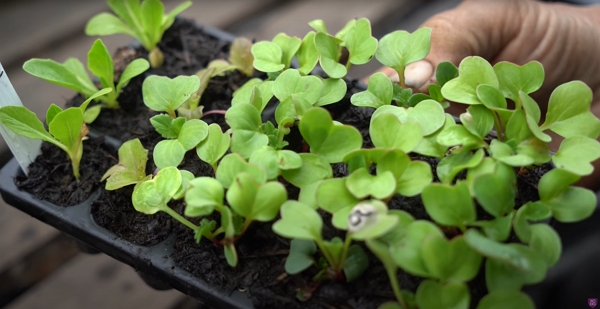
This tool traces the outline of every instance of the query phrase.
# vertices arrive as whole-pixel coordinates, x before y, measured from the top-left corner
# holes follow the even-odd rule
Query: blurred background
[[[176,291],[156,291],[146,286],[133,269],[102,254],[90,255],[79,252],[74,241],[67,236],[0,201],[0,308],[20,309],[29,308],[134,308],[155,309],[202,308],[197,302]],[[413,31],[425,20],[436,13],[456,6],[461,1],[455,0],[193,0],[194,4],[181,15],[203,24],[218,27],[235,35],[257,40],[270,40],[279,32],[302,37],[310,29],[307,23],[315,19],[323,19],[331,32],[337,32],[349,19],[364,17],[370,18],[375,37],[397,29]],[[1,0],[0,5],[0,62],[25,106],[37,113],[42,119],[48,105],[54,103],[61,105],[74,95],[73,91],[45,82],[22,71],[22,63],[31,58],[49,58],[63,63],[68,57],[77,57],[86,65],[88,49],[96,38],[85,36],[83,30],[87,21],[95,14],[109,10],[104,0]],[[598,232],[589,237],[581,237],[582,233],[600,230],[598,217],[586,225],[566,231],[565,236],[573,250],[567,252],[563,258],[566,262],[558,266],[558,270],[549,274],[550,281],[554,282],[530,292],[552,304],[540,308],[587,308],[587,297],[600,297],[600,278],[588,275],[595,270],[600,276],[600,236]],[[588,280],[586,284],[597,294],[585,296],[586,292],[573,288],[573,292],[560,287],[584,279],[565,279],[564,274],[573,271],[572,265],[582,265],[578,268]],[[122,35],[101,37],[111,52],[129,43],[132,38]],[[369,66],[354,66],[349,76],[363,78],[377,69],[378,65],[374,63]],[[569,301],[565,304],[549,295],[571,293],[581,306]],[[11,156],[4,141],[0,139],[0,164],[4,164]],[[168,11],[182,0],[163,0]]]

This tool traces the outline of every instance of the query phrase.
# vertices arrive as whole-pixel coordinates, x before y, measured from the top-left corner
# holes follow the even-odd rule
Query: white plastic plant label
[[[42,141],[30,139],[16,134],[0,123],[0,133],[6,142],[24,172],[27,173],[28,166],[31,164],[40,153]],[[3,67],[0,62],[0,107],[9,106],[23,106],[21,101],[11,83]]]

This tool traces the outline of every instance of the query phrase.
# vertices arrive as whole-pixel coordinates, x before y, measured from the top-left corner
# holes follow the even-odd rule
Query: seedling
[[[150,65],[154,68],[161,67],[165,57],[157,46],[166,30],[173,24],[175,17],[193,4],[190,0],[182,3],[165,15],[163,3],[159,0],[145,0],[140,3],[139,0],[107,0],[109,7],[113,10],[114,14],[108,13],[101,13],[93,17],[88,23],[85,30],[86,34],[91,36],[98,35],[102,36],[104,35],[123,34],[130,35],[140,42],[143,47],[149,52]]]
[[[181,117],[174,119],[164,113],[153,117],[150,120],[158,133],[166,139],[161,141],[154,147],[153,155],[155,164],[158,168],[162,168],[170,166],[177,167],[182,161],[186,152],[194,148],[208,136],[208,126],[204,121],[196,119],[187,120]]]
[[[146,171],[145,173],[148,152],[142,145],[139,139],[133,139],[122,144],[118,151],[119,159],[119,163],[108,170],[102,177],[101,181],[107,180],[105,188],[107,190],[115,190],[132,184],[136,184],[145,180],[146,180]]]
[[[39,139],[53,144],[66,152],[69,157],[75,178],[79,180],[80,177],[79,168],[83,152],[83,141],[87,139],[88,129],[84,121],[84,113],[89,103],[94,99],[111,92],[112,88],[105,88],[93,94],[79,107],[72,107],[65,110],[52,103],[47,111],[46,116],[46,120],[49,130],[45,129],[43,123],[37,118],[36,114],[24,107],[20,106],[7,106],[0,108],[0,122],[15,133],[33,139]]]
[[[179,76],[172,79],[162,76],[153,75],[146,78],[143,83],[142,88],[144,103],[152,110],[160,112],[166,112],[173,118],[177,118],[175,111],[200,88],[200,79],[196,76]]]
[[[143,59],[136,59],[131,62],[121,74],[118,82],[115,86],[114,77],[114,69],[113,60],[103,42],[99,39],[94,42],[88,54],[88,68],[99,80],[100,85],[104,88],[110,88],[114,90],[95,99],[105,102],[103,105],[96,105],[87,110],[86,117],[86,123],[90,123],[97,117],[101,107],[105,107],[115,109],[119,108],[118,97],[122,90],[128,83],[133,78],[141,74],[149,68],[148,62]],[[69,58],[63,65],[50,59],[32,59],[25,62],[23,68],[26,72],[51,83],[63,86],[81,93],[86,99],[97,93],[98,89],[85,70],[83,65],[77,58]]]

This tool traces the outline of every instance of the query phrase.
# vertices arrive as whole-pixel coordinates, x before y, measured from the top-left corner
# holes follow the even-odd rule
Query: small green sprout
[[[40,139],[55,145],[67,153],[69,157],[75,178],[79,180],[80,177],[79,168],[83,152],[83,141],[87,139],[88,129],[84,121],[84,113],[89,103],[94,99],[107,94],[113,90],[110,88],[105,88],[93,94],[79,107],[72,107],[64,110],[53,103],[46,112],[46,122],[48,125],[48,130],[45,129],[43,124],[37,117],[35,113],[22,106],[7,106],[0,108],[0,122],[16,134],[33,139]]]
[[[105,190],[115,190],[132,184],[136,184],[146,179],[146,171],[145,173],[148,152],[142,145],[139,139],[135,138],[122,144],[118,151],[119,159],[119,163],[111,168],[102,176],[101,181],[107,180]]]
[[[166,112],[173,118],[177,118],[175,111],[194,93],[200,88],[200,79],[196,76],[179,76],[172,79],[164,76],[158,76],[154,75],[146,78],[143,83],[142,88],[144,103],[152,110],[160,112]]]
[[[135,59],[127,66],[121,75],[117,84],[115,86],[113,60],[103,42],[99,39],[94,42],[88,54],[88,69],[98,78],[102,88],[110,88],[114,90],[95,99],[105,102],[105,105],[98,105],[88,109],[88,113],[95,113],[95,116],[100,112],[99,108],[103,106],[114,109],[119,108],[118,97],[122,90],[128,83],[133,78],[141,74],[149,68],[148,62],[143,59]],[[70,58],[63,64],[61,64],[49,59],[32,59],[25,62],[22,68],[28,73],[51,83],[63,86],[81,93],[86,99],[97,93],[99,90],[89,77],[82,64],[77,58]],[[85,123],[90,123],[97,117],[92,117]]]
[[[297,201],[288,201],[281,206],[281,218],[273,226],[273,230],[281,236],[294,239],[292,243],[293,247],[290,252],[289,262],[286,261],[286,269],[294,273],[298,273],[311,266],[317,264],[311,255],[316,251],[310,242],[314,242],[327,261],[328,266],[315,276],[315,280],[325,277],[335,280],[339,280],[339,274],[343,272],[345,281],[351,281],[359,277],[369,265],[365,254],[359,246],[351,244],[353,240],[364,240],[379,237],[394,227],[398,221],[396,216],[387,214],[387,207],[381,201],[370,201],[357,204],[347,215],[348,232],[344,241],[338,238],[327,241],[323,240],[321,233],[323,223],[321,218],[313,208]]]
[[[196,148],[197,154],[201,160],[210,164],[215,172],[216,174],[217,167],[217,163],[229,149],[231,141],[230,133],[223,133],[219,125],[215,124],[210,124],[208,127],[208,133],[207,137],[198,144]]]
[[[283,33],[280,33],[275,36],[271,42],[265,41],[255,43],[250,50],[254,58],[253,67],[260,71],[268,73],[279,72],[290,67],[292,59],[300,47],[302,40],[296,37],[290,37]]]
[[[196,119],[187,120],[182,117],[174,119],[164,113],[153,117],[150,120],[155,129],[166,139],[159,142],[154,148],[153,154],[155,163],[158,168],[162,168],[170,166],[177,167],[182,161],[186,152],[194,148],[208,136],[208,126],[204,121]]]
[[[399,74],[399,81],[401,88],[406,88],[405,81],[404,72],[407,65],[425,58],[429,52],[430,48],[430,44],[431,28],[420,28],[411,34],[405,31],[396,31],[386,35],[379,41],[379,46],[375,55],[378,61],[384,65],[393,68]]]
[[[138,0],[107,0],[108,5],[116,15],[109,13],[101,13],[93,17],[86,26],[85,33],[90,36],[98,35],[102,36],[106,35],[121,34],[129,35],[137,39],[146,50],[150,53],[149,58],[151,66],[155,68],[162,66],[164,57],[157,45],[160,41],[164,33],[173,23],[177,15],[192,5],[192,1],[183,2],[165,16],[163,3],[159,0],[145,0],[141,2]]]

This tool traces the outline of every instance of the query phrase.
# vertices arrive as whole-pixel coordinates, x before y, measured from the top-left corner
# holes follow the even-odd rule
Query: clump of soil
[[[116,151],[104,144],[104,138],[95,138],[83,142],[83,153],[80,165],[80,179],[78,180],[74,177],[70,159],[64,151],[47,142],[42,143],[41,153],[29,167],[28,176],[17,176],[15,181],[19,189],[24,190],[43,200],[62,206],[71,206],[79,204],[87,200],[95,190],[101,186],[100,180],[104,172],[113,165],[117,163]]]

